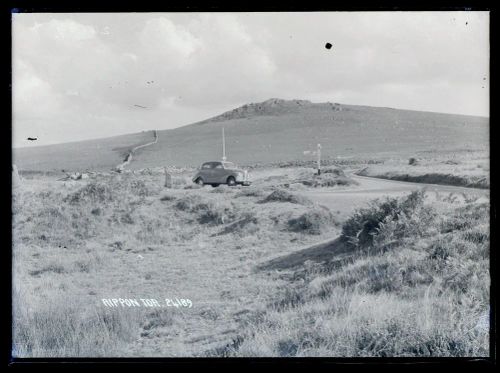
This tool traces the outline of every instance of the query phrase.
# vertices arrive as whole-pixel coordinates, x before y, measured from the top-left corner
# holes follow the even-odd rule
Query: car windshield
[[[236,168],[235,164],[231,162],[223,162],[224,168],[227,169]]]

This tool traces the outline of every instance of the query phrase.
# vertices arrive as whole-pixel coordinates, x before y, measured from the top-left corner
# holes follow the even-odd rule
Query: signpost
[[[317,144],[317,149],[316,151],[312,151],[308,150],[303,152],[304,155],[310,155],[312,156],[317,155],[317,172],[319,176],[321,173],[321,144]]]

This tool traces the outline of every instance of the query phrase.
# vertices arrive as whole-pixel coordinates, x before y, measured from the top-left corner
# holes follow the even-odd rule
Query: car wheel
[[[211,184],[212,187],[217,187],[221,184]]]
[[[230,176],[229,178],[228,176],[227,183],[229,186],[233,186],[236,185],[236,181],[234,177],[232,176]]]
[[[202,178],[199,178],[194,182],[200,186],[203,186],[204,184],[204,182]]]

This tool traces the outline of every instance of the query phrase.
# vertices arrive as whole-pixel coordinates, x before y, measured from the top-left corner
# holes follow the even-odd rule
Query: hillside
[[[312,103],[308,101],[271,99],[261,103],[246,105],[207,120],[172,130],[159,131],[159,141],[155,146],[144,149],[131,165],[132,169],[172,164],[198,165],[202,161],[221,158],[221,128],[225,128],[226,142],[226,151],[228,159],[241,164],[264,163],[311,158],[303,155],[304,150],[316,150],[316,143],[321,143],[323,157],[374,155],[382,156],[396,154],[407,157],[420,150],[479,148],[484,149],[488,143],[488,118],[361,106],[356,106],[333,103]]]
[[[323,157],[380,156],[398,155],[406,157],[423,150],[467,149],[486,149],[488,142],[489,118],[362,106],[347,105],[335,103],[314,103],[303,100],[290,100],[270,99],[263,102],[245,105],[210,119],[174,129],[158,131],[158,142],[137,152],[128,168],[137,169],[170,165],[195,166],[206,160],[221,158],[221,130],[224,126],[226,137],[226,153],[229,160],[242,164],[265,163],[305,159],[312,159],[302,153],[306,150],[315,150],[317,143],[321,143]],[[52,167],[51,158],[56,157],[58,168],[70,168],[76,165],[85,165],[89,168],[109,168],[119,161],[120,153],[104,151],[103,147],[117,147],[117,145],[106,145],[108,140],[98,140],[94,142],[80,142],[77,146],[67,145],[19,150],[15,152],[20,169],[43,169]],[[86,162],[90,152],[92,161]],[[136,142],[136,138],[130,138],[130,142]],[[137,134],[137,143],[142,135]]]
[[[124,160],[130,150],[136,146],[153,140],[153,132],[140,132],[142,133],[131,134],[106,138],[76,142],[27,148],[21,148],[13,149],[13,163],[15,163],[20,171],[75,171],[94,170],[99,171],[112,169]]]

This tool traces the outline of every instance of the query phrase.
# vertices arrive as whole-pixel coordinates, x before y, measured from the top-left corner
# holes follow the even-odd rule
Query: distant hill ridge
[[[259,116],[279,115],[299,112],[301,109],[317,107],[315,108],[329,109],[333,111],[339,111],[343,110],[342,105],[335,103],[328,102],[324,103],[313,103],[308,100],[302,100],[298,99],[288,100],[276,98],[271,98],[262,102],[246,104],[232,110],[225,112],[220,115],[199,122],[196,124],[203,124],[211,122],[219,122],[252,117]]]
[[[202,162],[220,158],[222,147],[221,131],[225,129],[226,153],[229,160],[242,165],[258,163],[262,164],[300,160],[314,160],[303,153],[307,150],[313,150],[321,142],[323,158],[350,157],[413,157],[420,151],[459,149],[488,149],[489,139],[489,118],[389,108],[342,104],[329,102],[316,103],[306,100],[289,100],[273,98],[260,102],[246,104],[211,118],[177,128],[157,131],[158,139],[155,144],[140,149],[127,167],[131,169],[171,166],[199,166]],[[149,132],[96,140],[14,150],[14,160],[20,171],[29,170],[108,170],[120,163],[132,148],[153,141],[153,132]]]

